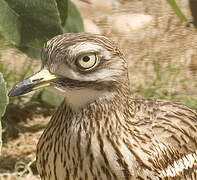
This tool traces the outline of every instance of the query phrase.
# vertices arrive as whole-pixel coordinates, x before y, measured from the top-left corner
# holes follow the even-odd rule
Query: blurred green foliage
[[[176,66],[172,64],[168,64],[168,66],[167,67],[163,67],[160,65],[158,60],[153,62],[154,67],[153,74],[145,74],[147,80],[152,80],[151,83],[147,83],[147,87],[141,87],[133,88],[132,93],[136,95],[136,98],[153,99],[161,99],[173,101],[182,103],[193,109],[197,110],[197,100],[196,96],[182,93],[176,91],[177,88],[178,90],[178,85],[182,84],[187,81],[187,78],[181,77],[184,70],[185,69],[176,68]]]
[[[57,35],[66,32],[78,32],[83,31],[83,23],[81,17],[74,4],[69,0],[51,0],[45,1],[35,0],[31,1],[27,0],[0,0],[0,10],[1,14],[0,19],[0,34],[12,44],[17,48],[21,50],[31,57],[37,58],[40,57],[40,53],[44,43],[48,40]]]
[[[3,116],[5,112],[7,104],[8,104],[9,100],[7,94],[6,83],[3,77],[2,73],[0,73],[0,153],[1,155],[2,141],[2,132],[1,119]]]

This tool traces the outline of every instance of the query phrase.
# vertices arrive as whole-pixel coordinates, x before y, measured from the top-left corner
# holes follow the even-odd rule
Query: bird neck
[[[73,110],[71,111],[79,112],[84,109],[90,108],[91,106],[91,104],[95,104],[95,102],[98,106],[103,104],[104,103],[109,104],[110,106],[110,102],[113,106],[115,103],[111,103],[111,102],[116,102],[116,100],[119,106],[119,103],[123,103],[126,101],[127,101],[129,94],[129,89],[127,85],[125,84],[123,85],[118,86],[120,87],[112,87],[100,90],[88,88],[72,89],[67,89],[65,93],[65,104],[71,108]]]
[[[96,128],[101,127],[114,126],[117,131],[117,128],[121,126],[121,122],[123,125],[127,116],[126,114],[129,112],[129,104],[128,100],[129,100],[128,96],[130,96],[129,91],[130,90],[123,88],[125,89],[120,89],[109,96],[103,96],[99,98],[98,98],[85,106],[77,109],[77,110],[72,108],[68,103],[69,102],[65,100],[61,107],[59,107],[60,111],[58,110],[57,109],[57,114],[61,113],[62,115],[60,116],[64,119],[58,119],[62,122],[61,123],[63,127],[65,123],[67,127],[76,127],[73,129],[77,129],[78,126],[85,126],[88,128],[83,128],[92,131]],[[56,123],[58,122],[55,119]]]

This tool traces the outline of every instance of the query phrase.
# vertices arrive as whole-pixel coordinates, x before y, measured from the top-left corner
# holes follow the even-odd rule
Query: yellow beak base
[[[32,91],[38,89],[45,87],[50,86],[50,82],[58,77],[52,74],[46,69],[42,69],[42,70],[30,77],[15,85],[11,90],[8,95],[10,97],[22,95]]]

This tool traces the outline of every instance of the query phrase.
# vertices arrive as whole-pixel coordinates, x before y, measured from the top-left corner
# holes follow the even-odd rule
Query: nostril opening
[[[32,82],[39,81],[43,80],[45,78],[41,78],[37,79],[33,79]]]

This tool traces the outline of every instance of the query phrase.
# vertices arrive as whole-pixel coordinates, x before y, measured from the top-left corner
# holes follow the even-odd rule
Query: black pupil
[[[90,57],[88,56],[84,56],[83,59],[84,62],[88,62],[90,59]]]

